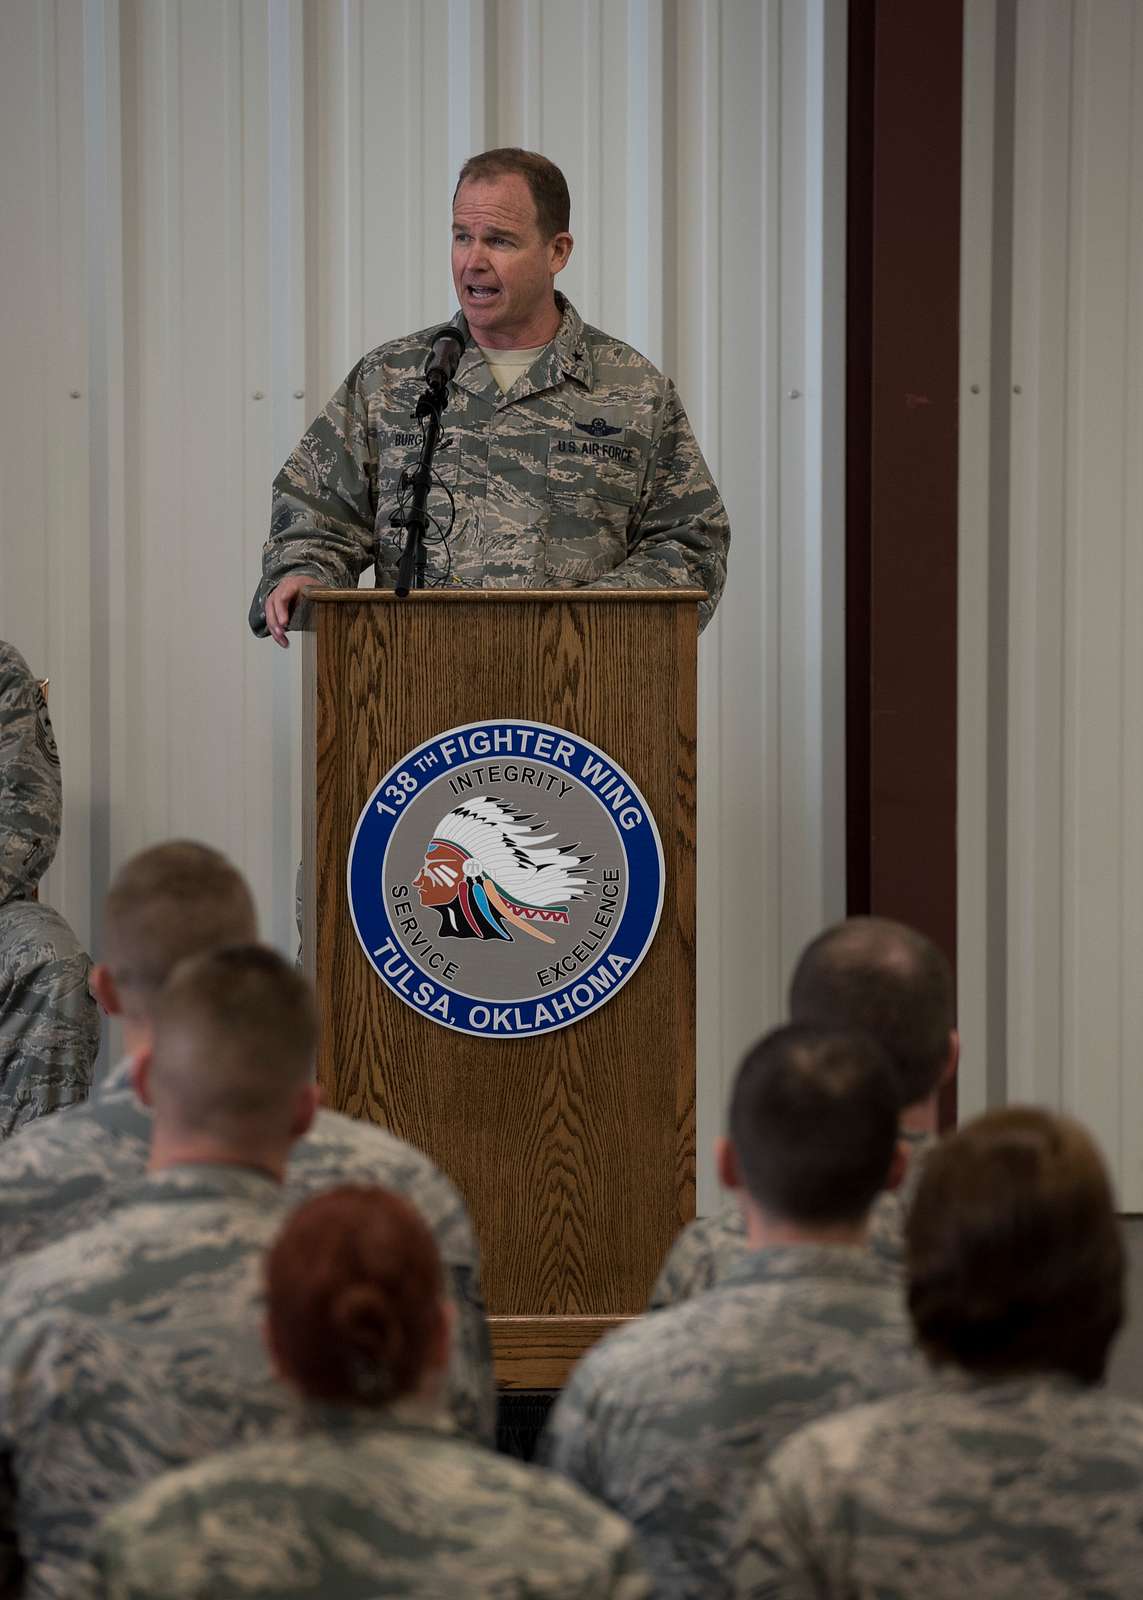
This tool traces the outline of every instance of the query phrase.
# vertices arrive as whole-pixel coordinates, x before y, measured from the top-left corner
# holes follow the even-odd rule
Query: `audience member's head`
[[[873,1037],[888,1054],[896,1076],[901,1110],[923,1103],[934,1093],[944,1076],[955,1068],[958,1045],[955,1029],[953,978],[946,958],[929,939],[907,926],[880,918],[856,917],[827,929],[808,945],[797,963],[790,985],[789,1006],[791,1020],[828,1028],[858,1029]]]
[[[719,1149],[724,1183],[745,1190],[762,1217],[809,1230],[862,1224],[878,1192],[889,1184],[897,1146],[898,1099],[892,1069],[884,1050],[866,1035],[793,1023],[769,1033],[746,1055],[732,1091],[728,1141]]]
[[[307,1130],[317,1104],[313,1073],[317,1034],[316,1012],[309,983],[274,950],[248,944],[211,951],[180,963],[152,1004],[153,1045],[136,1069],[136,1087],[154,1113],[152,1165],[180,1160],[232,1160],[279,1169],[292,1142]]]
[[[193,841],[175,840],[146,849],[128,860],[115,875],[105,902],[102,961],[92,971],[92,991],[108,1013],[122,1014],[126,1023],[137,1028],[147,1023],[158,993],[177,964],[188,957],[223,946],[249,943],[257,939],[257,917],[251,893],[241,874],[216,850]]]
[[[1077,1122],[1039,1109],[1013,1108],[986,1113],[940,1143],[926,1163],[906,1226],[909,1306],[920,1342],[932,1360],[986,1375],[1058,1370],[1090,1384],[1102,1378],[1110,1346],[1123,1320],[1124,1262],[1122,1241],[1106,1169],[1093,1140]]]
[[[381,1188],[345,1186],[314,1197],[297,1208],[286,1221],[267,1259],[267,1341],[280,1376],[309,1400],[351,1406],[380,1407],[406,1396],[432,1393],[448,1363],[450,1323],[441,1264],[431,1232],[416,1210],[404,1199]]]

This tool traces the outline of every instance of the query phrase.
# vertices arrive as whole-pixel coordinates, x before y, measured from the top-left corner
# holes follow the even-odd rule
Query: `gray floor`
[[[1128,1283],[1128,1312],[1126,1321],[1115,1348],[1109,1376],[1109,1386],[1116,1392],[1143,1403],[1143,1215],[1123,1218],[1127,1237],[1129,1260]]]

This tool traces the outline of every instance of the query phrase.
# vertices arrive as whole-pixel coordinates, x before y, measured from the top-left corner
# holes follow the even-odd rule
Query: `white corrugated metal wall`
[[[1018,1098],[1065,1107],[1092,1126],[1116,1168],[1124,1210],[1143,1211],[1143,814],[1138,799],[1143,779],[1143,342],[1143,5],[1137,0],[967,0],[963,347],[962,351],[960,965],[966,1045],[961,1107]]]

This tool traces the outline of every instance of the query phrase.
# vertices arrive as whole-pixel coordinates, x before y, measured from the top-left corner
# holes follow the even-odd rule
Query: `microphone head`
[[[434,350],[441,340],[451,340],[455,342],[459,353],[463,354],[466,344],[466,338],[454,324],[450,323],[441,327],[432,337],[430,342]]]
[[[424,376],[430,385],[443,390],[454,376],[466,346],[465,337],[454,325],[448,324],[438,330],[431,338],[431,348],[424,370]]]

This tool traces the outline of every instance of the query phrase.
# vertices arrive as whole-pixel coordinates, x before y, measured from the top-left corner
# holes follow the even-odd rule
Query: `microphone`
[[[465,338],[455,326],[447,324],[432,336],[430,353],[424,371],[425,378],[430,387],[443,397],[457,369],[466,344]]]

